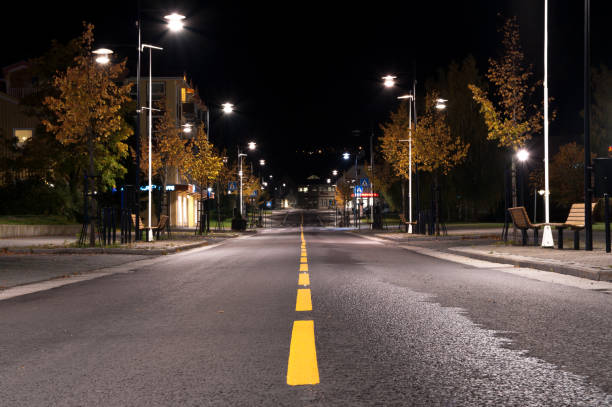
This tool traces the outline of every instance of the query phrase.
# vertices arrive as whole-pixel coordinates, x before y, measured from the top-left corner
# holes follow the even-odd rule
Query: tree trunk
[[[402,178],[401,183],[401,206],[402,214],[406,220],[406,195],[405,190],[406,192],[406,184],[405,179]]]
[[[93,192],[94,192],[96,186],[94,174],[93,140],[93,137],[91,129],[87,129],[87,139],[89,158],[89,169],[88,182],[91,186],[91,198],[90,200],[91,204],[89,220],[90,236],[90,246],[93,247],[95,246],[95,217],[94,215],[96,208],[93,197],[94,196]]]
[[[435,213],[435,235],[440,237],[440,200],[439,179],[439,175],[436,169],[434,176],[434,191]]]

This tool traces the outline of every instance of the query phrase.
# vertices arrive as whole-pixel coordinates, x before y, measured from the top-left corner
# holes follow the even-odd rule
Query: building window
[[[14,135],[17,139],[17,146],[19,147],[23,147],[27,141],[31,139],[33,134],[33,129],[14,129]]]

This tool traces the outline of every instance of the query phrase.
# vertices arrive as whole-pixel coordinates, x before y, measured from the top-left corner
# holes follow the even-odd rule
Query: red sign
[[[379,197],[379,194],[377,193],[362,193],[357,196],[359,197],[366,198],[375,197]],[[355,194],[351,194],[351,197],[354,198],[355,196]]]

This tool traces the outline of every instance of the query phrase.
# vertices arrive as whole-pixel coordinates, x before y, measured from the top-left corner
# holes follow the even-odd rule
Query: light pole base
[[[554,248],[554,243],[551,226],[549,225],[545,225],[547,226],[544,226],[543,234],[541,246],[547,248]]]
[[[412,224],[409,224],[408,227],[407,233],[411,234],[413,233]]]
[[[153,240],[153,233],[151,228],[148,228],[147,231],[147,242],[152,242]]]

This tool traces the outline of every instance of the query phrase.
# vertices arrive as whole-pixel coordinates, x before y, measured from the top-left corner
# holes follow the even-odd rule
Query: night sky
[[[212,107],[212,141],[235,152],[236,144],[256,140],[260,156],[269,162],[268,170],[278,176],[288,175],[297,181],[313,172],[325,176],[334,168],[341,168],[340,151],[357,143],[365,145],[372,129],[379,135],[379,125],[397,105],[395,98],[400,90],[390,91],[382,88],[380,77],[391,72],[408,87],[416,71],[417,92],[423,92],[424,81],[453,60],[460,61],[470,53],[477,59],[481,73],[486,72],[488,58],[496,55],[500,39],[496,31],[503,21],[497,14],[518,16],[525,53],[540,78],[543,68],[543,0],[479,0],[474,1],[366,2],[253,2],[143,1],[143,42],[163,46],[165,51],[154,56],[154,75],[180,75],[185,71],[198,87],[205,102]],[[51,2],[34,6],[26,1],[5,5],[4,22],[0,27],[4,45],[0,60],[2,66],[40,55],[54,38],[64,42],[81,34],[83,20],[94,23],[97,45],[108,45],[120,55],[131,57],[127,65],[134,74],[136,61],[130,48],[113,47],[113,44],[135,44],[136,1],[109,1],[84,4],[77,9]],[[551,127],[551,147],[573,140],[581,141],[582,121],[579,114],[582,105],[583,2],[578,0],[550,0],[550,92],[554,99],[559,118]],[[612,15],[602,0],[593,0],[592,5],[592,65],[612,64],[609,42],[612,32],[610,25]],[[161,17],[173,10],[185,15],[188,29],[179,35],[165,32]],[[218,108],[225,101],[232,101],[239,111],[230,117],[222,117]],[[300,152],[324,150],[317,160]],[[352,130],[361,130],[361,141],[352,136]]]

